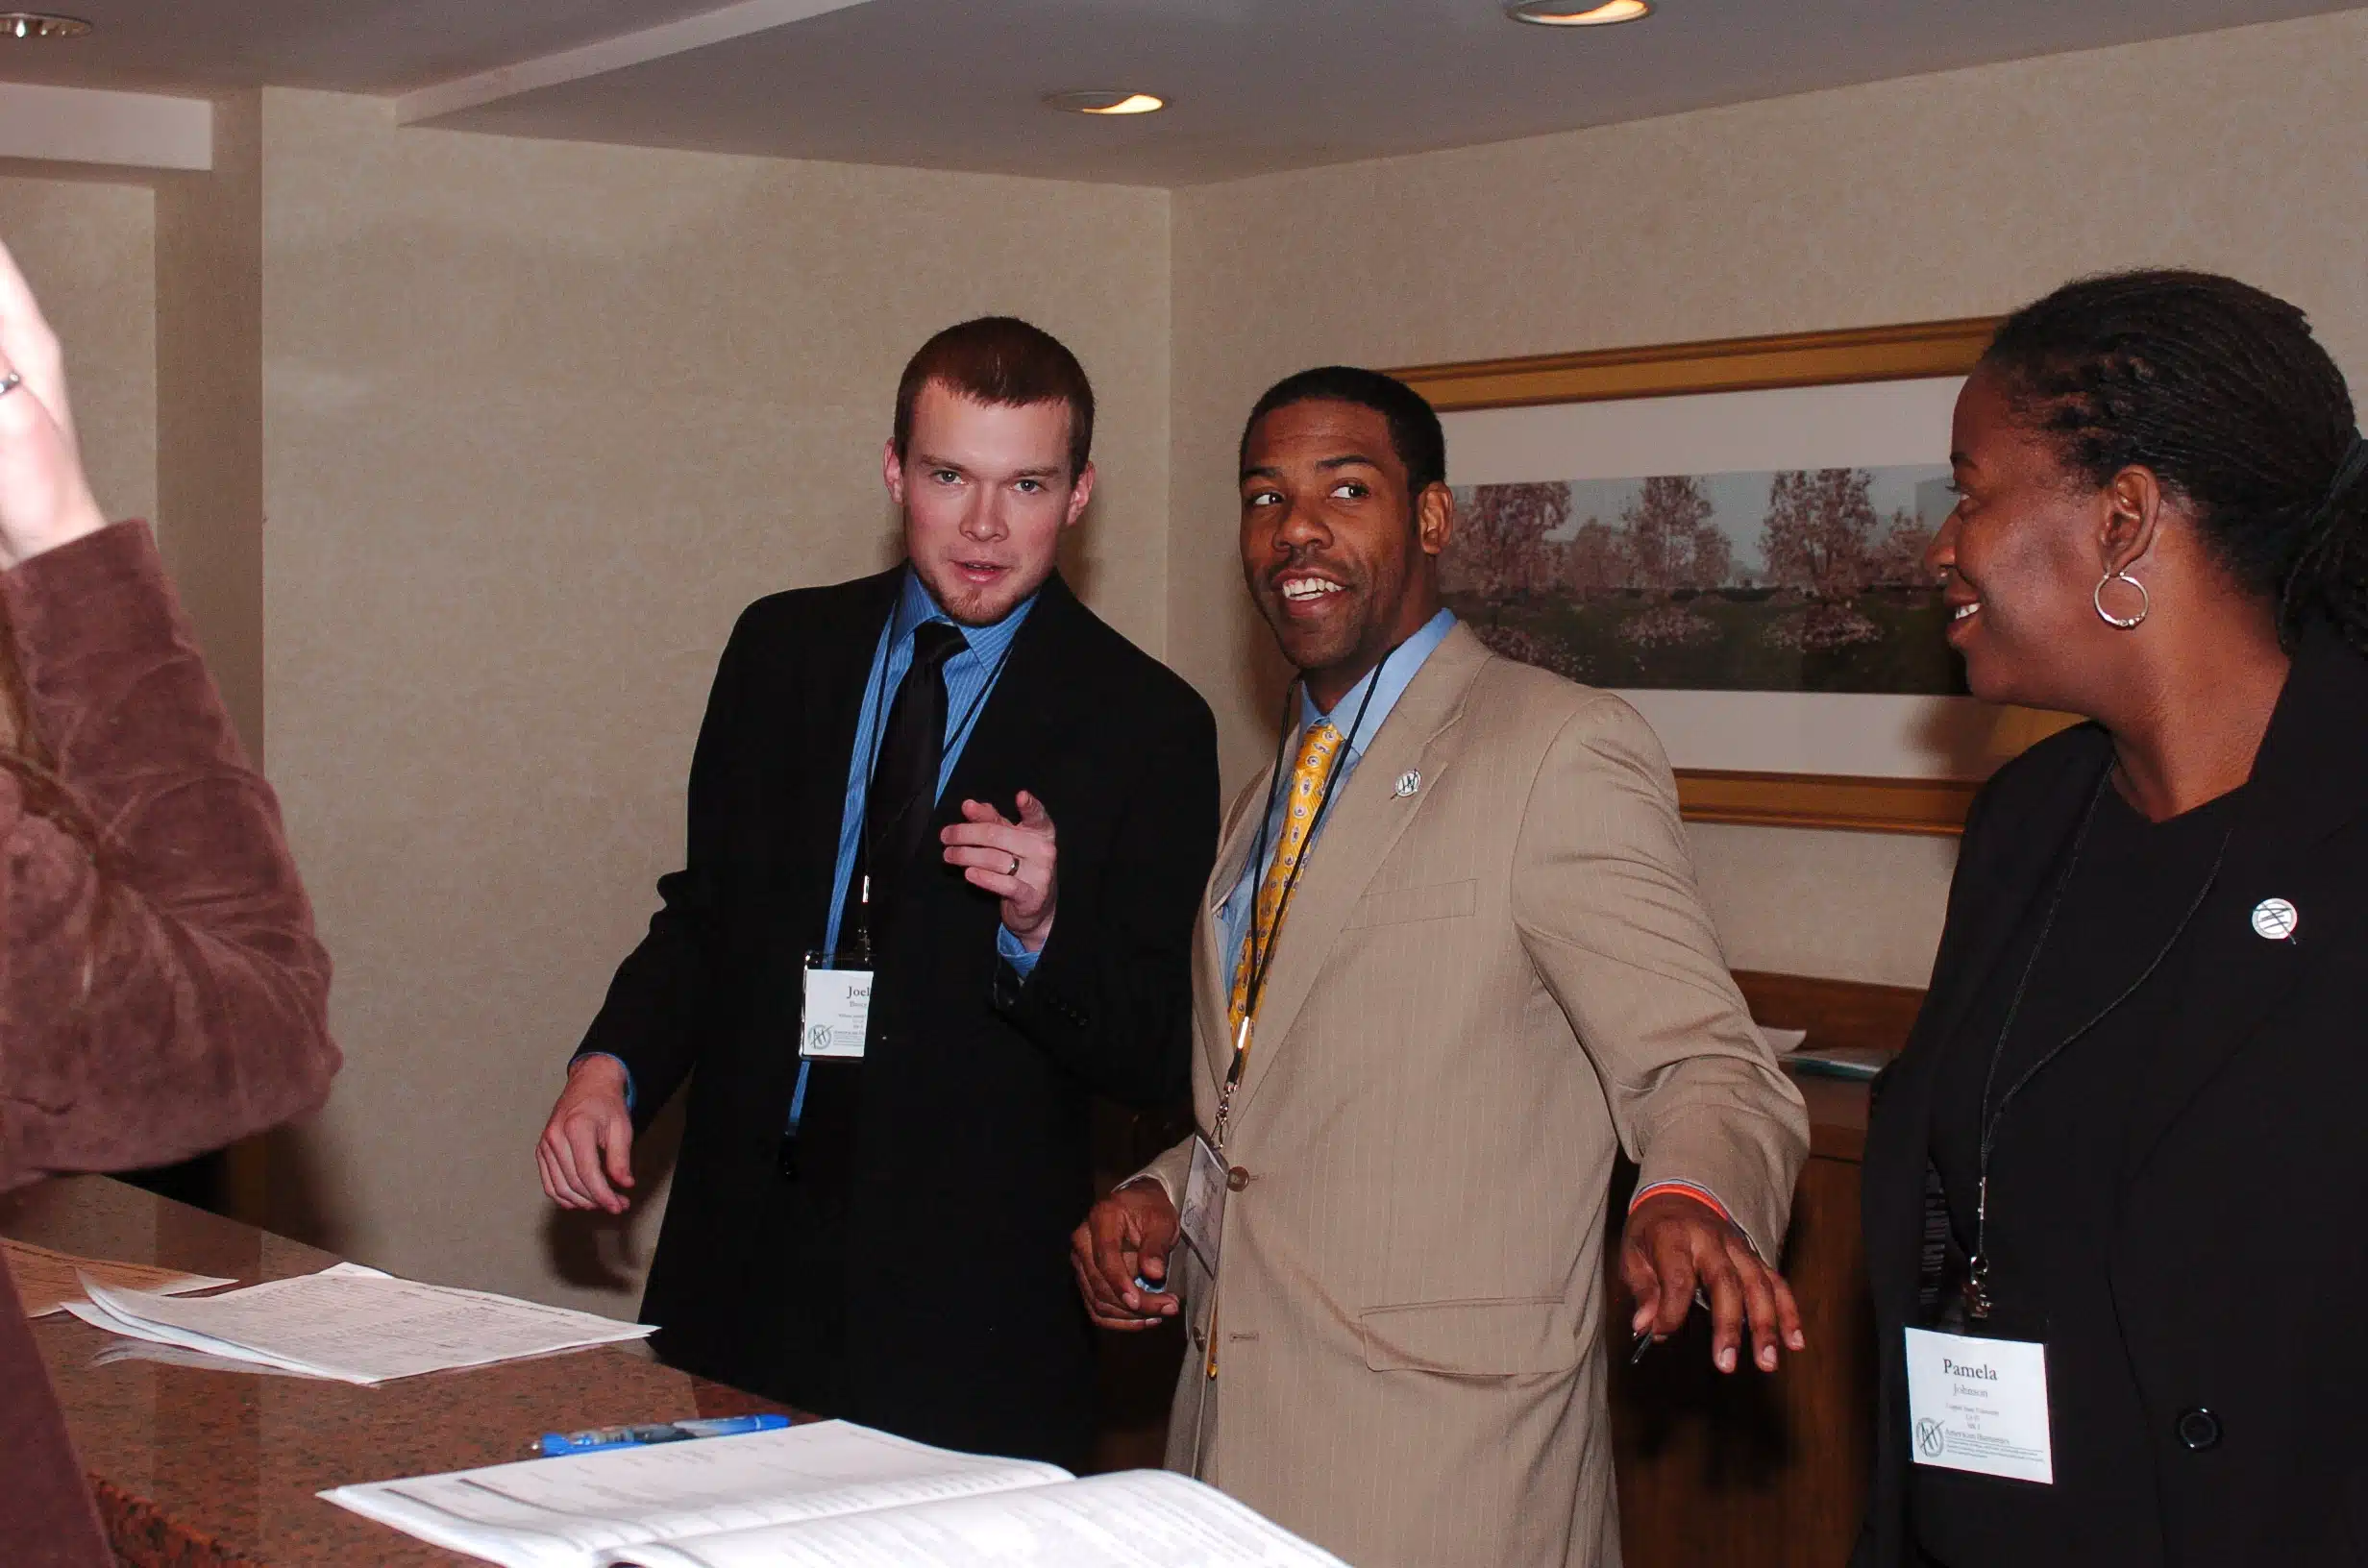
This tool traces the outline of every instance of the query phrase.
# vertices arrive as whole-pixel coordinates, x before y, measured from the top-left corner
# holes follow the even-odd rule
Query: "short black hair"
[[[2094,276],[2069,283],[2007,317],[1981,363],[2000,380],[2014,414],[2052,442],[2060,461],[2082,481],[2102,488],[2124,467],[2143,466],[2190,507],[2217,560],[2242,587],[2278,602],[2281,633],[2290,644],[2304,622],[2329,620],[2356,647],[2368,651],[2368,480],[2355,453],[2356,412],[2345,380],[2297,306],[2232,278],[2199,272],[2157,269]]]
[[[1410,502],[1445,478],[1445,440],[1440,419],[1426,399],[1404,382],[1381,372],[1353,366],[1332,365],[1300,371],[1275,383],[1257,400],[1244,426],[1238,455],[1239,466],[1246,467],[1250,436],[1263,417],[1282,407],[1314,401],[1341,402],[1369,408],[1385,416],[1394,451],[1407,474]]]

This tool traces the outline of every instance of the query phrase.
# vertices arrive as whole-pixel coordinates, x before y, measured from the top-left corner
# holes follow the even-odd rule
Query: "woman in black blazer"
[[[1932,985],[1910,1044],[1880,1086],[1864,1160],[1864,1222],[1883,1367],[1873,1501],[1859,1567],[2368,1563],[2368,461],[2343,378],[2295,307],[2223,277],[2149,271],[2075,282],[2010,317],[1959,400],[1952,437],[1959,503],[1931,549],[1974,695],[2088,718],[2006,767],[1980,796],[1967,825]]]

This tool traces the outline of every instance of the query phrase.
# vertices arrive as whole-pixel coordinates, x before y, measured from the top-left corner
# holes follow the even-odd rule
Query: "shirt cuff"
[[[577,1063],[591,1057],[602,1057],[616,1063],[623,1075],[625,1083],[624,1095],[629,1114],[633,1110],[635,1102],[635,1091],[632,1073],[629,1065],[612,1053],[598,1051],[585,1051],[571,1059],[568,1065],[571,1072]]]
[[[1155,1169],[1147,1169],[1122,1181],[1113,1189],[1113,1193],[1130,1187],[1148,1184],[1157,1186],[1168,1198],[1172,1206],[1177,1206],[1176,1195],[1171,1188],[1167,1178]]]
[[[1028,980],[1041,958],[1041,951],[1029,951],[1022,941],[999,923],[997,930],[997,947],[999,955],[1015,969],[1023,983]]]

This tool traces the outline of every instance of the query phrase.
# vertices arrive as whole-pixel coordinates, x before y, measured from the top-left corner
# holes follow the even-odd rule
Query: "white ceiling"
[[[397,92],[716,8],[721,0],[9,0],[14,8],[63,12],[93,22],[93,34],[73,40],[0,40],[0,80],[164,91],[267,84],[363,93]]]
[[[1650,20],[1609,29],[1542,29],[1504,21],[1496,0],[747,0],[726,7],[714,0],[69,0],[99,31],[83,40],[0,47],[0,79],[173,91],[257,83],[404,95],[406,120],[500,134],[1174,185],[1535,135],[1972,64],[2351,9],[2337,0],[1665,0]],[[1046,91],[1134,87],[1169,97],[1167,112],[1126,120],[1055,114],[1038,104]]]

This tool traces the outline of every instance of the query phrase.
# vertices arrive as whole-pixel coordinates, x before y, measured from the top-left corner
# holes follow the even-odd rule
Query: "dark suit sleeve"
[[[1184,1093],[1190,1046],[1191,954],[1195,917],[1216,851],[1219,786],[1214,722],[1205,704],[1186,691],[1164,704],[1148,733],[1140,732],[1135,768],[1110,770],[1119,803],[1113,837],[1100,865],[1061,862],[1058,910],[1041,958],[1024,986],[1008,964],[998,965],[995,1001],[1024,1033],[1093,1090],[1140,1109],[1172,1103]]]
[[[619,1058],[629,1073],[635,1120],[645,1126],[688,1077],[707,1030],[706,1011],[716,995],[723,917],[720,878],[732,773],[747,765],[742,700],[754,609],[742,615],[723,653],[694,752],[689,782],[685,866],[656,883],[661,904],[641,943],[619,967],[601,1010],[574,1056],[602,1052]]]
[[[1901,1568],[1909,1562],[1907,1507],[1909,1411],[1900,1322],[1889,1304],[1898,1300],[1910,1282],[1878,1278],[1869,1284],[1876,1302],[1878,1378],[1872,1419],[1874,1426],[1873,1462],[1866,1513],[1847,1568]],[[1928,996],[1954,977],[1973,930],[1969,910],[1984,880],[1995,785],[1978,791],[1969,807],[1948,897],[1944,924],[1928,985]],[[1923,1170],[1897,1165],[1886,1155],[1890,1140],[1870,1136],[1861,1173],[1862,1233],[1868,1237],[1907,1220],[1897,1213],[1902,1203],[1921,1203]],[[1901,1056],[1930,1048],[1923,1041],[1947,1026],[1929,1007],[1921,1010]],[[1870,1117],[1880,1117],[1885,1094],[1901,1058],[1892,1059],[1869,1087]]]

